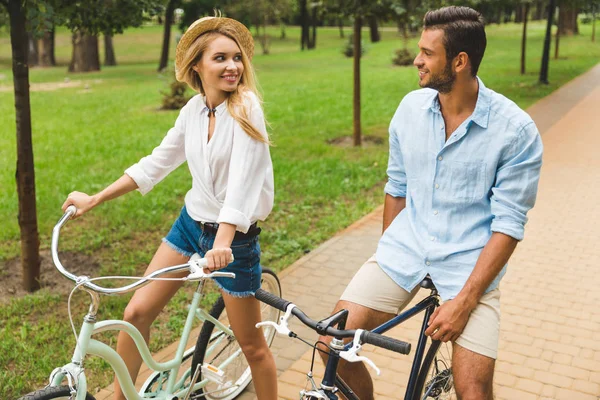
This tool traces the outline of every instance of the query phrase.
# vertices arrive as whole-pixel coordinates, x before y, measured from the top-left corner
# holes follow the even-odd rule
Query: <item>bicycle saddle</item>
[[[420,286],[421,288],[430,289],[434,289],[435,287],[435,286],[431,279],[429,275],[428,275],[421,281]]]

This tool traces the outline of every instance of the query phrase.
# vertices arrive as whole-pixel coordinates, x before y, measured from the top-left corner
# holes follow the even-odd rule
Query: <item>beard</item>
[[[434,75],[431,73],[429,81],[424,83],[425,84],[420,84],[421,87],[434,89],[443,94],[448,93],[451,91],[456,80],[456,73],[452,70],[451,65],[448,61],[445,67],[442,72]]]

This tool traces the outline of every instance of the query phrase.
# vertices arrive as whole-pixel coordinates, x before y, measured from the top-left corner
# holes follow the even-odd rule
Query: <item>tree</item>
[[[55,51],[55,30],[53,25],[49,30],[45,31],[42,36],[38,41],[39,51],[40,49],[39,58],[39,66],[56,66]]]
[[[521,75],[524,75],[526,71],[526,47],[527,29],[527,25],[528,17],[530,9],[530,1],[525,1],[522,7],[523,9],[522,14],[523,30],[522,35],[521,58]]]
[[[594,1],[591,6],[592,10],[592,36],[591,38],[592,42],[595,42],[596,23],[596,5]]]
[[[565,17],[562,12],[563,8],[562,6],[559,6],[559,11],[558,15],[557,28],[555,36],[555,50],[554,59],[558,59],[559,55],[559,47],[561,32],[560,26],[562,21]]]
[[[167,67],[168,61],[170,42],[171,30],[171,26],[173,21],[174,13],[175,8],[179,5],[180,1],[178,0],[169,0],[165,12],[164,23],[163,40],[161,53],[158,70],[159,72],[163,70]]]
[[[103,34],[104,38],[105,58],[104,65],[107,66],[116,66],[117,64],[115,55],[114,50],[113,42],[112,40],[113,36],[109,34]]]
[[[269,24],[282,26],[282,37],[285,36],[283,29],[283,21],[290,17],[292,12],[293,6],[291,0],[258,0],[251,2],[242,1],[240,2],[233,2],[225,8],[228,14],[248,25],[256,27],[256,37],[262,48],[264,54],[268,54],[270,50],[270,37],[267,33],[266,28]],[[315,33],[313,28],[313,37],[315,37]]]
[[[353,76],[353,122],[353,142],[354,146],[361,146],[361,98],[360,75],[361,43],[362,17],[359,9],[354,18],[353,41],[354,39]],[[358,2],[360,8],[360,0]]]
[[[353,47],[354,51],[353,60],[353,142],[355,146],[360,146],[362,141],[361,118],[361,93],[360,60],[362,52],[361,45],[361,35],[363,20],[373,16],[390,15],[393,5],[398,5],[398,0],[375,0],[371,1],[363,0],[323,0],[325,11],[332,10],[337,13],[342,12],[344,16],[348,17],[353,19]]]
[[[31,115],[30,110],[28,54],[28,43],[26,25],[27,3],[22,0],[0,0],[0,4],[5,6],[9,14],[12,57],[17,143],[17,157],[16,176],[19,205],[18,219],[21,235],[21,265],[23,276],[23,288],[31,292],[40,288],[40,264],[35,187],[35,176],[32,143]]]
[[[73,54],[69,68],[69,72],[84,72],[100,69],[98,46],[98,35],[103,34],[109,36],[122,33],[126,27],[138,27],[149,17],[161,12],[163,7],[163,0],[80,0],[76,2],[69,0],[46,0],[54,5],[58,16],[57,21],[67,26],[72,32]]]
[[[579,34],[578,21],[577,19],[578,15],[579,9],[581,5],[579,0],[560,0],[558,4],[559,9],[558,26],[558,35],[569,35]]]
[[[586,24],[592,22],[592,28],[591,41],[595,43],[596,29],[596,20],[597,16],[596,15],[600,1],[598,0],[586,0],[582,5],[581,11],[585,14],[581,21],[582,23]]]
[[[370,32],[370,39],[372,43],[375,43],[380,41],[381,40],[381,36],[379,31],[377,18],[375,15],[371,15],[368,17],[368,21]]]
[[[301,49],[312,49],[316,48],[316,29],[318,21],[318,8],[322,3],[312,2],[308,3],[307,0],[299,0],[301,32]]]
[[[542,61],[541,65],[539,82],[543,84],[548,84],[548,78],[549,56],[550,51],[551,31],[553,18],[555,11],[555,0],[548,0],[550,1],[548,9],[548,16],[546,32],[544,43]]]

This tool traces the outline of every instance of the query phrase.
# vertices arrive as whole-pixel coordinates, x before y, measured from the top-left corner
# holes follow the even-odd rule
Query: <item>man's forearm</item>
[[[399,213],[405,208],[406,204],[406,198],[400,197],[394,197],[386,193],[385,198],[384,204],[383,221],[383,228],[382,232],[386,232],[385,231]]]
[[[464,286],[455,299],[462,301],[470,308],[474,308],[485,291],[500,272],[509,259],[517,245],[518,241],[510,236],[500,233],[494,232],[478,258],[475,267]]]

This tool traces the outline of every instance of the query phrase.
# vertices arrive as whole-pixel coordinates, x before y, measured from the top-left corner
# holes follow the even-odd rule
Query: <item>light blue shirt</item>
[[[542,160],[543,147],[539,133],[532,119],[514,103],[505,97],[485,87],[478,77],[479,87],[478,98],[473,114],[462,123],[446,141],[445,126],[436,90],[422,89],[409,93],[401,102],[391,122],[389,132],[390,149],[385,192],[393,197],[406,197],[406,206],[393,221],[380,239],[376,254],[379,265],[394,281],[407,291],[411,291],[427,274],[431,276],[443,300],[452,299],[460,292],[471,273],[483,248],[491,237],[492,232],[499,232],[522,241],[528,211],[534,206]],[[485,292],[497,287],[506,270],[505,266]]]

